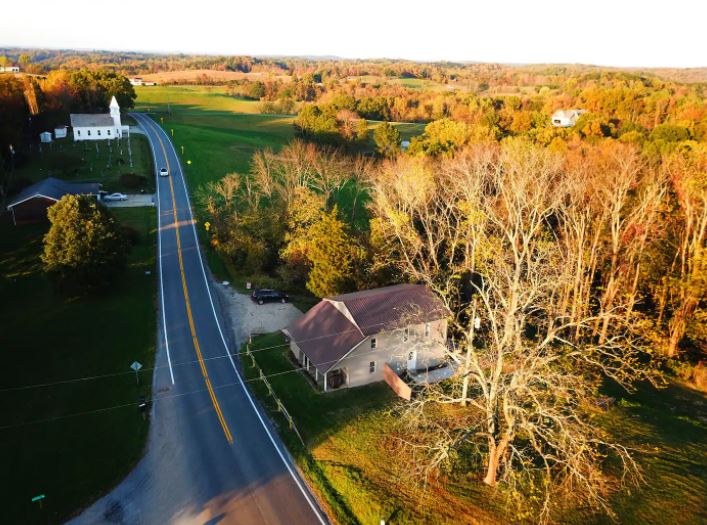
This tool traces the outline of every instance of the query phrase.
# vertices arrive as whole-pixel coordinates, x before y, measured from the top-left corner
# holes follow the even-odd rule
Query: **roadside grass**
[[[107,141],[91,141],[75,142],[70,137],[42,145],[41,153],[36,144],[24,162],[15,171],[12,178],[16,181],[23,180],[33,183],[50,176],[74,182],[83,181],[98,182],[103,184],[103,190],[111,192],[117,191],[135,193],[140,188],[128,188],[121,183],[120,176],[126,173],[133,173],[146,177],[144,190],[154,192],[154,172],[149,144],[145,136],[133,133],[130,138],[132,154],[133,168],[129,165],[128,138],[111,141],[111,153]],[[111,161],[108,165],[109,156]]]
[[[3,365],[0,375],[0,463],[3,467],[4,487],[1,494],[4,522],[32,524],[59,523],[106,492],[129,472],[142,455],[149,425],[138,412],[136,404],[141,394],[149,398],[151,389],[151,372],[141,374],[139,387],[129,365],[137,359],[147,370],[153,366],[156,339],[155,212],[153,208],[123,208],[110,211],[121,223],[134,227],[139,233],[139,243],[131,250],[127,271],[108,294],[98,297],[65,297],[57,294],[41,269],[39,258],[47,223],[14,227],[3,221],[0,225],[0,242],[3,248],[0,258],[0,315],[2,322],[0,353]],[[32,496],[46,494],[42,509],[30,501]],[[76,379],[88,379],[45,386],[30,386]],[[90,379],[106,374],[111,376]]]
[[[279,374],[269,378],[272,387],[295,421],[307,447],[306,452],[281,414],[276,411],[276,406],[262,382],[257,380],[257,369],[253,367],[249,356],[240,354],[242,367],[251,388],[270,413],[283,439],[310,483],[341,524],[379,523],[382,518],[388,523],[460,523],[460,515],[465,523],[492,523],[488,515],[474,504],[457,495],[443,491],[440,480],[432,480],[426,491],[411,481],[405,470],[406,466],[396,462],[387,449],[393,445],[389,433],[393,420],[388,411],[397,400],[386,384],[380,383],[354,389],[345,389],[325,394],[315,390],[303,373],[296,371],[289,357],[289,348],[280,332],[253,337],[253,356],[266,375]]]
[[[251,364],[251,357],[241,354],[242,367],[253,391],[267,409],[298,464],[322,499],[328,502],[340,523],[376,523],[383,518],[388,523],[527,523],[515,516],[504,500],[481,482],[479,474],[460,462],[452,471],[428,483],[427,487],[411,482],[404,465],[397,465],[391,452],[393,415],[388,411],[397,401],[386,385],[382,384],[324,394],[315,390],[302,372],[297,371],[289,357],[289,349],[280,333],[254,337],[252,355],[266,375],[275,374],[269,380],[275,392],[292,416],[305,441],[306,451],[291,431]],[[642,486],[612,496],[611,501],[622,524],[669,523],[676,525],[697,525],[706,522],[707,464],[707,408],[705,395],[672,383],[667,389],[661,391],[643,384],[633,396],[610,386],[606,392],[620,400],[606,414],[602,423],[618,441],[633,447],[646,480]],[[595,514],[586,509],[574,509],[559,517],[560,523],[608,525],[613,522],[608,516]]]

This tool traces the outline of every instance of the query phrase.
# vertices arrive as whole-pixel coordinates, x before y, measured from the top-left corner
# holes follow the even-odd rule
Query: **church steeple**
[[[110,108],[110,114],[113,119],[115,127],[120,129],[121,125],[120,112],[120,108],[116,99],[114,95],[111,100],[109,108]]]

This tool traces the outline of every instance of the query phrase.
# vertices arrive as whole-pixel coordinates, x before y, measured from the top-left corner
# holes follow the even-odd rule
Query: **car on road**
[[[266,302],[277,302],[286,303],[289,299],[287,294],[283,292],[271,289],[259,289],[254,291],[251,295],[251,299],[255,302],[260,305],[264,304]]]
[[[169,174],[168,169],[164,167],[162,167],[161,169],[160,167],[159,174],[161,176],[168,176]]]
[[[102,199],[105,201],[124,201],[128,200],[128,196],[125,194],[115,192],[117,193],[108,194],[103,196]]]

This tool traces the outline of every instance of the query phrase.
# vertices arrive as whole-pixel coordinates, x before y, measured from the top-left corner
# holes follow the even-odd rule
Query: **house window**
[[[411,361],[415,359],[415,351],[410,351],[408,355],[408,361]]]
[[[90,136],[91,136],[91,130],[87,130],[87,135]]]
[[[424,328],[424,335],[425,337],[429,337],[430,335],[430,325],[429,323],[425,323]]]
[[[370,345],[371,349],[376,349],[377,347],[377,342],[376,338],[371,338],[370,341]]]
[[[403,341],[406,342],[409,340],[409,327],[406,327],[403,332]]]
[[[99,130],[101,129],[97,130],[97,135],[100,136],[101,136],[101,130]]]
[[[77,130],[77,136],[81,136],[81,134],[80,130]]]
[[[376,369],[376,363],[375,361],[371,361],[369,364],[369,373],[374,373]]]
[[[109,128],[107,131],[107,135],[109,136],[111,135],[111,131]]]

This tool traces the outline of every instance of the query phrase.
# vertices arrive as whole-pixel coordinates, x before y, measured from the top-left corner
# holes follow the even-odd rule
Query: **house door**
[[[413,371],[413,373],[416,369],[417,353],[416,351],[411,351],[408,353],[407,360],[407,367],[408,371]]]

